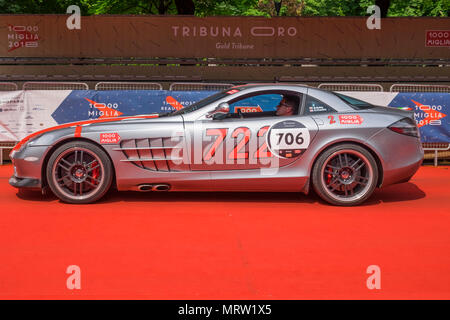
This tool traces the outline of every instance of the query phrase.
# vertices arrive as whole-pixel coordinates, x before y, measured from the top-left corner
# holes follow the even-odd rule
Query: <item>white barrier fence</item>
[[[319,84],[318,88],[321,89],[331,91],[361,91],[368,92],[366,91],[375,92],[383,92],[383,87],[379,84],[362,84],[342,83],[322,83],[324,84]]]
[[[5,158],[3,154],[5,149],[6,150],[8,151],[10,150],[14,147],[17,142],[0,142],[0,165],[4,164],[3,163],[4,158]]]
[[[79,82],[25,82],[23,85],[23,90],[88,90],[89,88],[88,84]]]
[[[414,84],[395,84],[390,87],[390,92],[435,92],[450,93],[450,86],[446,85],[434,85]]]
[[[8,82],[0,82],[0,91],[13,91],[18,90],[18,87],[16,83]]]
[[[192,83],[185,82],[181,83],[172,83],[169,88],[169,90],[174,91],[218,91],[225,90],[229,88],[234,86],[233,84],[223,83]]]
[[[438,152],[441,151],[446,151],[450,150],[450,143],[446,144],[447,143],[424,143],[423,145],[423,149],[426,151],[434,151],[434,166],[437,166],[438,164]]]
[[[100,82],[95,85],[95,90],[103,90],[101,91],[110,90],[163,90],[163,86],[159,83],[150,82]]]
[[[154,82],[98,82],[95,86],[95,90],[163,90],[162,84]],[[89,90],[89,84],[82,82],[25,82],[22,87],[23,90]],[[384,92],[383,87],[379,84],[343,83],[320,83],[317,88],[332,91],[350,91],[373,92]],[[176,82],[170,84],[169,90],[174,91],[200,91],[204,90],[215,91],[227,89],[235,85],[228,83],[210,83],[188,82]],[[389,92],[435,92],[450,93],[450,85],[406,84],[393,84],[390,88]],[[13,82],[0,82],[0,91],[14,91],[19,90],[19,86]],[[286,84],[290,84],[288,81]]]

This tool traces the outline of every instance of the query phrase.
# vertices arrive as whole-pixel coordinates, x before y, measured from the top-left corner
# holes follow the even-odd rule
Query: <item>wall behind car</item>
[[[447,18],[383,18],[380,29],[368,29],[367,24],[367,17],[277,17],[270,18],[258,17],[208,17],[174,16],[148,16],[106,15],[81,17],[80,29],[69,29],[65,26],[69,15],[0,15],[3,24],[0,28],[0,57],[79,58],[153,58],[157,57],[172,58],[224,58],[241,59],[245,58],[262,59],[386,59],[449,59],[450,32]]]

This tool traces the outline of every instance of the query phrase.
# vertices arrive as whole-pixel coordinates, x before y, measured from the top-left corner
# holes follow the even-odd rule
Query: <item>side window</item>
[[[260,112],[272,112],[276,111],[277,106],[283,97],[281,94],[277,94],[273,93],[274,94],[264,94],[247,97],[237,101],[230,104],[230,113],[237,113],[240,111],[241,113]]]
[[[271,117],[286,115],[297,115],[301,104],[302,94],[290,91],[275,90],[271,91],[267,91],[263,93],[250,94],[230,101],[230,107],[229,118]],[[279,109],[283,109],[280,112]]]
[[[308,95],[306,98],[305,108],[304,113],[305,115],[312,114],[329,113],[336,112],[335,110],[328,105],[321,101]]]

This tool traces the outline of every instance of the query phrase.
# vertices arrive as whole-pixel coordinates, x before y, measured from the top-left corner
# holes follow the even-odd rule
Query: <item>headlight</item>
[[[34,140],[40,136],[41,134],[41,132],[36,132],[26,137],[16,144],[10,153],[10,158],[13,158],[15,154],[16,153],[20,151]]]

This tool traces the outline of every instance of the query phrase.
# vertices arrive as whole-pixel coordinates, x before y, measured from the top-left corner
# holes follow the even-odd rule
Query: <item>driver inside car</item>
[[[231,117],[249,118],[260,117],[286,116],[291,116],[297,114],[299,102],[297,97],[293,96],[285,95],[281,99],[277,106],[275,111],[252,112],[248,112],[244,113],[239,110],[236,114],[230,114]]]
[[[288,96],[282,98],[280,102],[276,108],[275,115],[278,116],[291,116],[295,114],[297,110],[296,109],[296,105],[298,105],[294,100],[294,99]]]

